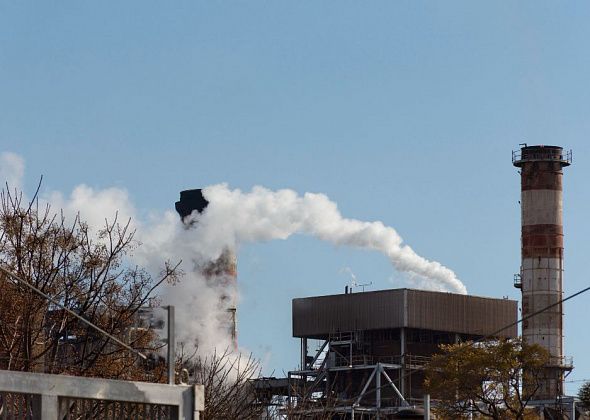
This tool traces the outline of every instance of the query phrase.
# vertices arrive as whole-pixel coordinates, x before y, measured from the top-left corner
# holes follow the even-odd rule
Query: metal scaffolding
[[[411,395],[411,379],[417,372],[422,370],[429,358],[407,353],[402,345],[400,354],[394,355],[374,355],[370,341],[372,337],[365,331],[333,333],[318,347],[313,356],[308,356],[308,348],[307,339],[301,339],[301,370],[288,372],[288,411],[294,418],[314,418],[320,413],[331,413],[337,418],[363,418],[363,416],[373,418],[385,418],[413,404],[422,402],[422,395],[407,399],[407,395]],[[404,343],[405,330],[401,329],[397,333],[396,342]]]

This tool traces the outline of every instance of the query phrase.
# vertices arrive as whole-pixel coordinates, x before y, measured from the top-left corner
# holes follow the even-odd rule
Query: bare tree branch
[[[28,283],[54,299],[62,306],[74,312],[123,342],[128,342],[134,349],[155,352],[160,346],[150,328],[137,328],[139,321],[138,312],[141,307],[148,305],[157,287],[166,281],[174,281],[180,274],[178,266],[165,261],[161,277],[153,278],[142,268],[129,265],[127,256],[136,244],[129,220],[123,225],[118,224],[118,214],[113,221],[106,220],[103,228],[94,235],[78,215],[72,220],[67,220],[62,211],[53,212],[50,206],[39,206],[40,181],[33,198],[25,204],[22,193],[11,191],[8,185],[0,193],[0,262]],[[4,273],[0,274],[0,368],[7,369],[143,380],[162,380],[164,370],[159,361],[151,361],[149,368],[128,351],[114,345],[112,341],[83,324],[80,320],[18,283]]]

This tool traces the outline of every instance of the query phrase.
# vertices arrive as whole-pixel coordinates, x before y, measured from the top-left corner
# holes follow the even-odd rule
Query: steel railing
[[[523,154],[522,150],[518,150],[512,151],[512,164],[525,161],[557,161],[569,164],[571,164],[573,160],[572,150],[566,150],[559,153],[554,153],[555,149],[548,148],[544,151],[540,152],[535,152],[527,151]]]
[[[139,420],[156,419],[185,420],[197,420],[204,409],[204,390],[202,385],[173,385],[68,376],[25,372],[0,371],[0,419],[47,420],[107,419],[124,418],[131,418]]]

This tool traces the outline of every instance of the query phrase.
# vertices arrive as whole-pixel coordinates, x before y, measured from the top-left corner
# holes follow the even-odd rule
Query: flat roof
[[[355,293],[320,296],[292,299],[293,337],[326,339],[330,334],[338,332],[360,331],[405,328],[412,328],[484,336],[493,334],[500,329],[517,321],[518,312],[517,301],[511,300],[404,288]],[[496,335],[502,337],[517,337],[517,326],[515,325]]]

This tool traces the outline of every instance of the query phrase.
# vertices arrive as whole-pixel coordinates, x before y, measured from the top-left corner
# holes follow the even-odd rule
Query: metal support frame
[[[287,404],[291,413],[312,416],[316,413],[323,400],[335,398],[334,405],[330,405],[330,411],[336,414],[346,414],[348,419],[369,414],[378,418],[391,415],[404,408],[411,407],[416,401],[411,402],[405,398],[410,386],[406,378],[410,373],[423,368],[423,359],[408,353],[408,330],[401,327],[398,332],[400,353],[392,356],[374,357],[363,347],[363,342],[355,332],[339,332],[330,334],[315,353],[311,353],[314,357],[308,358],[308,340],[301,340],[301,359],[304,369],[288,372]],[[361,383],[356,382],[352,395],[342,396],[333,393],[334,380],[342,375],[355,375],[357,381],[363,378]]]
[[[373,378],[374,378],[376,373],[376,369],[372,371],[372,372],[364,386],[361,392],[361,393],[355,401],[354,406],[359,406],[362,399],[367,392],[368,388],[371,383]]]
[[[307,350],[308,352],[307,338],[301,338],[301,358],[300,369],[305,371],[308,367],[307,366]]]
[[[360,394],[355,401],[354,406],[359,406],[362,399],[368,392],[369,387],[375,377],[376,406],[378,412],[381,408],[381,391],[382,389],[381,380],[382,375],[386,379],[387,383],[391,386],[401,401],[401,406],[409,406],[407,401],[386,372],[384,367],[399,368],[397,365],[390,365],[379,363],[375,365]]]
[[[402,406],[409,406],[409,404],[405,399],[402,392],[400,392],[397,388],[394,383],[384,369],[382,367],[382,372],[383,376],[387,379],[388,383],[392,386],[394,390],[400,399],[402,403]]]
[[[326,340],[319,349],[313,359],[309,365],[309,368],[313,368],[312,367],[316,362],[321,355],[324,350],[328,344],[328,340]]]

